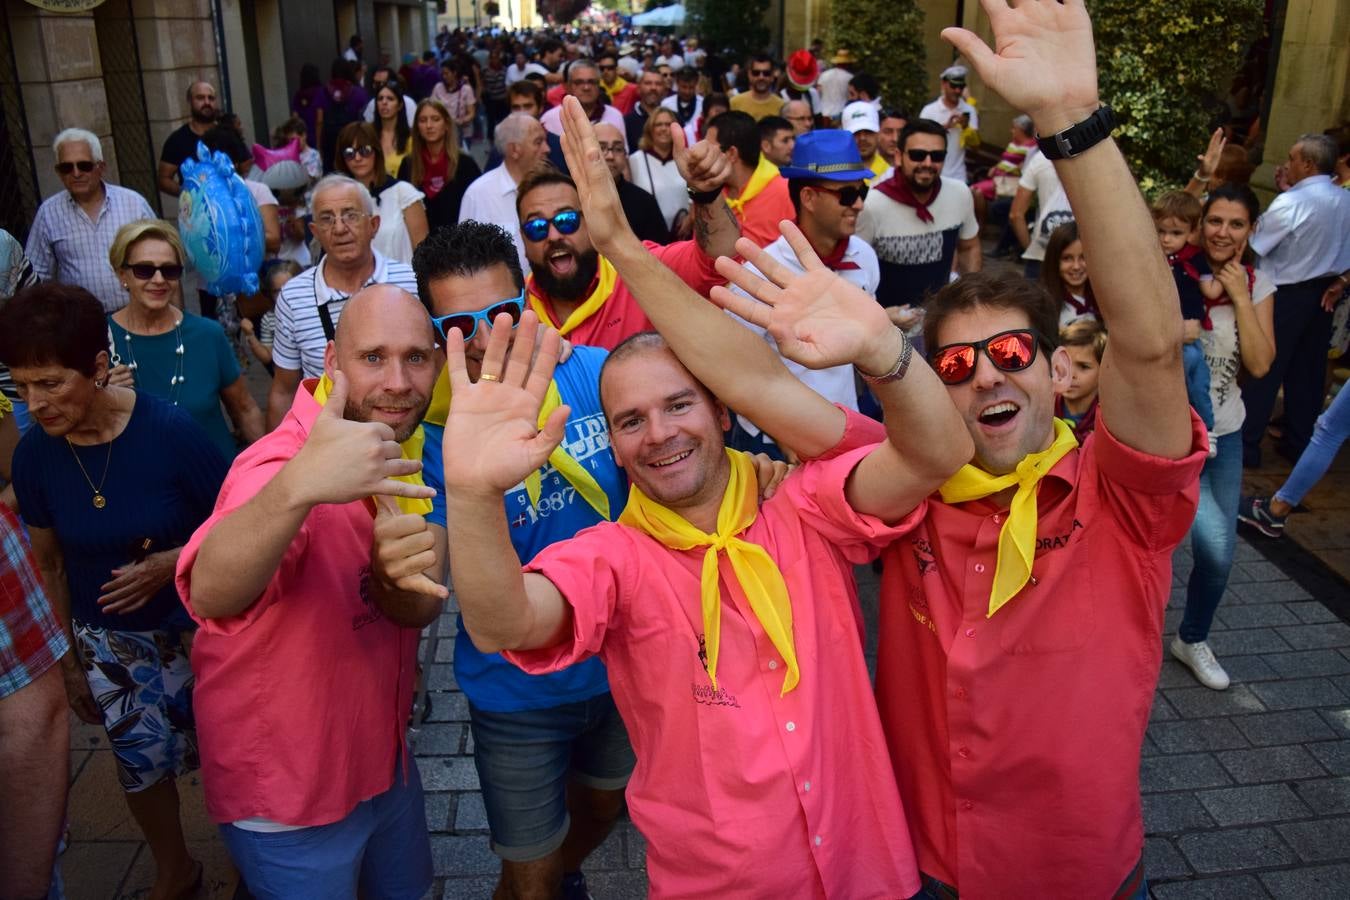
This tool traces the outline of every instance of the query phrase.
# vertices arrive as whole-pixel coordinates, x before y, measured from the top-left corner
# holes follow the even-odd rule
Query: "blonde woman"
[[[629,157],[629,177],[631,182],[654,196],[660,207],[667,226],[676,240],[688,238],[690,230],[688,215],[690,203],[686,184],[673,158],[673,138],[670,132],[671,126],[677,124],[675,113],[665,108],[660,108],[648,117],[639,144],[639,150]]]
[[[411,184],[424,194],[428,223],[431,230],[457,223],[462,199],[469,184],[482,172],[470,155],[460,152],[459,138],[450,113],[440,101],[428,98],[421,101],[416,107],[411,151],[399,167],[398,178]]]
[[[109,262],[129,294],[129,304],[110,316],[108,326],[113,382],[164,399],[186,411],[206,432],[228,461],[237,453],[238,443],[221,409],[223,404],[240,439],[247,445],[264,434],[263,415],[245,385],[233,350],[219,322],[184,312],[181,290],[184,250],[175,226],[163,220],[146,219],[124,225],[116,234],[109,252]]]

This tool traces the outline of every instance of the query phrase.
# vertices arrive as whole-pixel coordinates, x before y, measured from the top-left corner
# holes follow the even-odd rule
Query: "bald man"
[[[600,122],[594,126],[597,139],[605,162],[615,180],[624,213],[638,239],[664,244],[672,239],[658,203],[653,195],[628,180],[629,165],[624,134],[621,130],[606,122]]]
[[[432,867],[419,774],[404,737],[413,694],[419,631],[440,613],[444,597],[407,597],[387,589],[369,561],[376,531],[420,516],[435,493],[420,482],[421,428],[441,361],[427,312],[415,296],[392,285],[365,287],[348,301],[324,358],[324,376],[303,381],[281,425],[238,456],[223,485],[213,515],[197,530],[180,557],[176,584],[189,613],[200,625],[194,645],[195,711],[207,808],[250,890],[258,898],[354,898],[358,882],[365,897],[418,898],[431,886]]]
[[[198,140],[217,123],[220,113],[215,88],[209,82],[197,81],[189,85],[186,92],[186,99],[189,111],[189,120],[167,137],[163,146],[157,172],[157,185],[162,192],[177,197],[181,191],[179,169],[184,160],[196,158]]]

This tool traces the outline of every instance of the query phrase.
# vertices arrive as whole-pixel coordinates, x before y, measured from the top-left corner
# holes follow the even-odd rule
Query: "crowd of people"
[[[419,637],[457,601],[454,676],[466,699],[501,898],[588,897],[583,865],[626,808],[644,838],[653,897],[1147,896],[1137,764],[1161,660],[1172,551],[1189,535],[1195,560],[1171,653],[1212,690],[1230,685],[1206,638],[1230,575],[1239,519],[1274,537],[1350,433],[1345,389],[1324,413],[1328,348],[1344,341],[1350,265],[1350,127],[1301,135],[1276,175],[1281,191],[1264,211],[1220,128],[1185,188],[1144,201],[1113,141],[1083,3],[1002,6],[990,14],[996,51],[962,28],[943,32],[965,62],[942,71],[938,96],[916,114],[889,103],[848,47],[729,62],[686,40],[600,33],[444,33],[425,55],[368,65],[358,36],[329,69],[303,65],[289,120],[252,148],[207,81],[185,87],[190,117],[163,145],[157,186],[171,196],[199,142],[230,157],[259,210],[267,253],[257,297],[213,296],[198,286],[179,234],[139,194],[109,182],[98,137],[70,127],[52,143],[62,190],[42,203],[24,245],[0,232],[7,281],[0,287],[0,584],[0,896],[47,897],[64,828],[69,712],[107,730],[127,804],[154,857],[153,900],[191,896],[203,877],[184,837],[176,777],[200,768],[208,812],[250,892],[259,898],[422,897],[433,874],[420,774],[407,735],[421,719]],[[1279,451],[1299,464],[1274,497],[1240,496],[1283,392]],[[881,617],[875,688],[865,663],[855,565],[881,560]],[[1002,151],[984,152],[970,71],[1018,112]],[[994,257],[1020,255],[1022,274],[985,273],[981,229],[999,230]],[[241,373],[256,361],[272,379],[259,405]]]

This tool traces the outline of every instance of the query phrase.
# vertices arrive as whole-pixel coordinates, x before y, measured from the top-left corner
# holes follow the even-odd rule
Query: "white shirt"
[[[405,95],[402,98],[405,110],[407,121],[411,128],[415,123],[416,103],[411,97]],[[367,104],[364,110],[363,115],[364,120],[368,123],[374,123],[376,114],[374,97]]]
[[[821,74],[817,82],[820,104],[819,113],[838,120],[848,102],[848,86],[853,77],[853,73],[840,67],[834,67]]]
[[[411,263],[413,248],[403,211],[413,205],[421,203],[425,195],[411,184],[402,180],[394,180],[375,197],[380,223],[379,229],[372,243],[375,250],[392,260],[407,264]]]
[[[472,182],[466,190],[461,202],[459,222],[471,220],[498,225],[507,232],[515,243],[523,273],[529,271],[529,265],[525,253],[516,206],[516,183],[503,163],[487,171]]]
[[[959,241],[975,238],[979,232],[971,193],[965,184],[942,176],[942,187],[928,208],[933,218],[931,222],[921,222],[914,208],[897,202],[876,189],[868,194],[858,221],[856,236],[871,245],[883,267],[885,282],[877,294],[883,305],[892,306],[917,303],[925,290],[934,290],[948,281]]]
[[[615,127],[624,138],[626,151],[627,149],[626,127],[623,115],[616,107],[607,104],[603,106],[601,115],[596,123],[606,123]],[[549,109],[541,116],[540,121],[546,131],[560,137],[564,134],[561,121],[562,107],[556,106]]]
[[[1037,205],[1037,215],[1028,247],[1023,252],[1023,260],[1043,261],[1046,247],[1050,234],[1059,226],[1075,219],[1069,201],[1051,161],[1042,154],[1036,152],[1025,163],[1017,185],[1035,193]]]
[[[514,62],[507,66],[505,82],[508,87],[513,84],[525,78],[529,64],[524,67],[517,66]]]
[[[1199,341],[1210,371],[1210,397],[1214,413],[1214,427],[1211,432],[1215,438],[1239,431],[1244,423],[1245,409],[1238,381],[1241,364],[1239,337],[1234,307],[1230,304],[1208,307],[1212,328],[1202,332]],[[1275,287],[1266,274],[1257,269],[1251,293],[1254,306],[1274,297]]]
[[[275,307],[276,323],[273,345],[273,362],[277,368],[301,371],[303,378],[319,377],[324,371],[323,358],[327,340],[318,304],[326,304],[335,328],[349,295],[334,290],[323,279],[326,258],[286,283],[277,299]],[[377,251],[373,251],[375,266],[371,276],[362,287],[374,284],[393,284],[418,297],[415,273],[408,265],[390,260]]]
[[[784,357],[783,361],[792,374],[829,401],[854,411],[858,409],[856,384],[852,365],[843,365],[822,369],[810,369]],[[855,236],[851,236],[843,258],[843,263],[853,263],[859,268],[838,270],[837,274],[874,296],[880,281],[879,265],[876,254],[869,245]],[[800,273],[804,271],[785,237],[781,237],[764,248],[765,253],[793,272]],[[758,334],[777,351],[777,343],[764,329],[729,313],[738,322]],[[745,417],[738,415],[739,423],[752,435],[759,435],[760,429]],[[747,262],[746,267],[759,274],[757,270]],[[733,288],[736,292],[744,294],[740,288]]]
[[[807,101],[811,108],[813,114],[821,112],[823,101],[820,93],[817,87],[811,87],[805,92]],[[779,96],[786,102],[804,99],[801,93],[784,89],[779,92]]]
[[[924,107],[920,113],[920,117],[934,121],[947,129],[947,155],[942,175],[965,183],[966,177],[965,150],[961,145],[962,127],[947,128],[948,121],[954,114],[969,114],[969,127],[978,128],[978,114],[976,109],[964,100],[959,100],[955,108],[948,107],[940,97]]]
[[[673,158],[663,163],[659,158],[645,151],[638,150],[629,156],[629,181],[656,197],[668,229],[673,229],[676,216],[682,211],[688,211],[691,204],[686,183],[681,175]]]
[[[1329,175],[1314,175],[1303,179],[1276,197],[1260,218],[1249,244],[1259,257],[1258,268],[1278,286],[1290,285],[1350,270],[1350,192],[1334,183]]]
[[[671,94],[661,100],[660,107],[678,113],[678,94]],[[694,112],[689,121],[694,122],[702,116],[703,108],[703,96],[695,94]]]

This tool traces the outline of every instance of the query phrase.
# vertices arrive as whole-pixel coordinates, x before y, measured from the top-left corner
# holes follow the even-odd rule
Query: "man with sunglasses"
[[[756,121],[770,115],[778,115],[782,107],[783,99],[774,90],[775,76],[775,67],[772,58],[764,54],[756,54],[751,59],[747,68],[751,90],[736,94],[731,99],[731,110],[747,113]]]
[[[612,53],[601,54],[597,61],[600,74],[601,86],[606,93],[612,106],[625,116],[633,109],[639,98],[639,87],[619,74],[616,58]]]
[[[969,30],[949,27],[943,34],[1011,106],[1030,114],[1076,211],[1100,310],[1111,335],[1100,376],[1097,428],[1081,448],[1053,417],[1054,398],[1070,381],[1069,356],[1054,347],[1057,319],[1045,293],[1020,277],[965,276],[930,300],[924,326],[930,357],[974,445],[974,460],[913,510],[910,529],[885,551],[876,695],[929,897],[1148,897],[1138,763],[1160,667],[1173,552],[1193,521],[1208,442],[1204,426],[1188,408],[1181,362],[1181,323],[1174,283],[1156,248],[1153,222],[1122,155],[1110,138],[1112,116],[1098,99],[1095,50],[1084,0],[1057,3],[985,4],[999,55]],[[661,283],[661,273],[631,250],[596,179],[587,177],[582,192],[596,239],[627,277],[644,309],[692,373],[733,406],[806,456],[840,436],[835,407],[808,397],[789,399],[790,373],[764,368],[749,333],[721,326],[698,299]],[[828,309],[840,283],[823,290],[820,272],[797,277],[781,270],[752,293],[766,304],[756,320],[774,334],[815,343],[777,308],[811,302]],[[913,415],[888,427],[917,428],[926,416]],[[731,263],[718,267],[742,285]]]
[[[30,229],[25,252],[39,280],[81,285],[98,299],[109,314],[127,305],[130,296],[108,261],[108,252],[119,229],[128,223],[157,217],[142,194],[104,181],[105,166],[100,139],[87,130],[72,128],[60,132],[53,142],[55,169],[65,189],[41,203]]]
[[[945,176],[964,183],[966,179],[965,149],[962,143],[962,133],[967,128],[979,128],[978,110],[963,97],[968,72],[964,66],[954,65],[944,70],[940,77],[941,91],[939,97],[928,104],[920,111],[919,117],[936,122],[944,128],[948,154]]]
[[[878,298],[886,307],[908,307],[921,305],[927,296],[949,283],[954,257],[958,273],[978,272],[982,265],[978,223],[975,217],[973,200],[965,183],[942,177],[944,162],[949,152],[943,127],[927,119],[917,119],[907,124],[900,136],[901,165],[891,175],[876,182],[859,219],[858,236],[873,246],[882,267]]]

